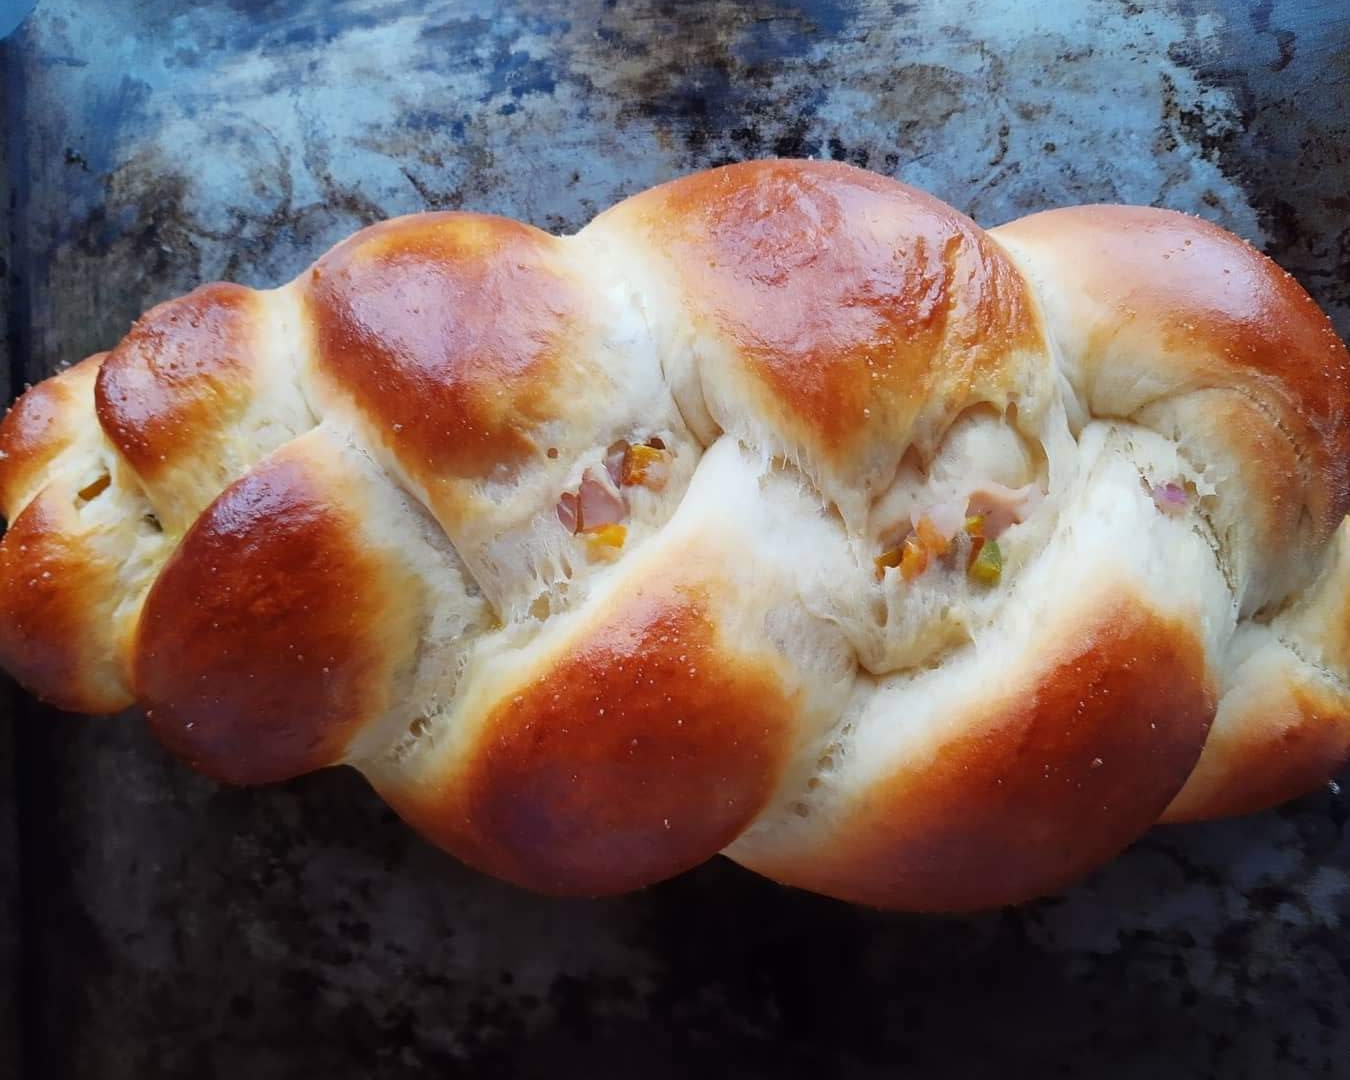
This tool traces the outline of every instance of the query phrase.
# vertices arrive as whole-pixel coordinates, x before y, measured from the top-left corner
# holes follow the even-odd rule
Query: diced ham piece
[[[557,515],[560,522],[568,533],[576,534],[578,525],[577,510],[577,494],[570,492],[564,492],[557,503]]]
[[[577,498],[577,531],[582,532],[621,522],[625,519],[627,510],[623,499],[606,477],[602,479],[589,470],[583,475]]]
[[[1033,483],[1014,489],[995,483],[985,483],[970,493],[967,511],[969,515],[983,517],[983,534],[993,540],[1008,528],[1027,519],[1043,497],[1039,487]]]
[[[577,491],[562,493],[557,505],[557,515],[562,526],[573,534],[590,533],[624,522],[628,513],[627,504],[620,490],[623,485],[641,484],[655,491],[663,489],[668,478],[670,453],[659,439],[651,439],[647,445],[633,446],[623,441],[610,445],[603,460],[603,469],[589,469],[584,473]]]
[[[610,446],[604,459],[604,467],[616,488],[623,483],[623,477],[624,461],[629,449],[629,443],[621,441]]]
[[[587,469],[576,492],[566,492],[560,496],[556,510],[560,523],[569,533],[594,535],[601,531],[617,527],[604,535],[610,538],[611,546],[621,546],[627,530],[621,526],[628,514],[628,505],[620,489],[625,486],[640,485],[654,491],[663,490],[669,477],[672,454],[660,438],[653,437],[644,444],[633,445],[623,440],[608,446],[601,469]]]

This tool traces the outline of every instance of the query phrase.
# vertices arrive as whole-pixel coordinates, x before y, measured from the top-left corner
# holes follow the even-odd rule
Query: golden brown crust
[[[1240,622],[1224,661],[1223,696],[1203,752],[1183,789],[1162,815],[1162,822],[1203,820],[1264,810],[1322,785],[1350,761],[1350,652],[1350,562],[1344,555],[1270,622]],[[1339,537],[1343,548],[1350,548],[1350,527]]]
[[[1168,823],[1207,820],[1262,811],[1325,785],[1350,759],[1350,692],[1308,668],[1302,661],[1281,649],[1275,670],[1264,669],[1237,692],[1226,693],[1202,758],[1180,793],[1161,817]]]
[[[978,713],[930,760],[900,769],[862,793],[825,842],[797,861],[754,859],[750,868],[778,880],[859,903],[907,910],[960,911],[1018,902],[1063,887],[1109,859],[1150,827],[1186,778],[1199,755],[1215,706],[1215,693],[1207,678],[1203,645],[1188,627],[1132,603],[1095,612],[1096,621],[1072,636],[1030,684],[970,704]]]
[[[88,416],[95,378],[106,353],[98,353],[32,387],[20,396],[0,423],[0,515],[12,520],[21,508],[21,501],[40,486],[43,470],[80,435],[80,421]]]
[[[415,648],[417,611],[407,600],[409,584],[361,538],[362,506],[340,464],[325,459],[321,442],[311,439],[291,444],[233,485],[202,515],[165,566],[146,601],[135,649],[135,689],[157,737],[175,754],[205,774],[234,783],[261,783],[283,779],[338,762],[359,726],[385,709],[394,667]]]
[[[1035,259],[1054,280],[1054,291],[1073,298],[1074,321],[1059,324],[1066,354],[1089,371],[1106,357],[1133,362],[1140,370],[1136,385],[1149,385],[1142,372],[1155,366],[1167,374],[1159,391],[1237,391],[1249,397],[1250,409],[1227,428],[1236,435],[1263,421],[1280,429],[1304,466],[1292,474],[1273,462],[1267,495],[1291,505],[1285,518],[1297,519],[1306,501],[1320,544],[1339,526],[1350,506],[1350,357],[1327,316],[1289,274],[1234,235],[1198,218],[1162,209],[1121,206],[1080,206],[1034,214],[994,230],[996,239],[1035,253]],[[1110,400],[1089,401],[1096,412],[1112,415]],[[1111,347],[1122,340],[1134,344],[1123,357]],[[1242,459],[1260,467],[1261,456]]]
[[[183,297],[162,303],[144,315],[105,360],[99,372],[96,394],[98,420],[110,440],[143,481],[153,483],[156,476],[187,454],[197,457],[218,453],[219,436],[246,407],[252,395],[258,331],[262,328],[262,297],[253,289],[217,282],[202,286]]]
[[[1040,323],[1020,274],[974,223],[931,196],[881,176],[829,162],[766,161],[727,166],[678,180],[636,196],[610,213],[628,230],[638,221],[652,250],[661,252],[676,265],[693,319],[733,346],[751,376],[786,413],[799,438],[826,460],[847,459],[880,433],[907,433],[920,410],[954,394],[962,398],[956,408],[986,400],[1003,403],[1018,372],[1009,369],[1017,354],[1043,352]]]
[[[419,830],[472,865],[529,888],[560,895],[599,895],[621,892],[669,877],[707,860],[732,841],[769,799],[790,740],[786,723],[793,706],[764,660],[739,654],[719,638],[705,593],[698,587],[665,587],[653,581],[616,604],[600,625],[567,646],[535,676],[495,704],[477,734],[474,748],[450,773],[418,785],[376,782],[383,796]]]
[[[99,536],[80,522],[77,493],[64,483],[53,483],[42,490],[10,525],[0,544],[0,665],[44,700],[62,709],[93,714],[115,712],[133,704],[122,645],[127,628],[114,612],[121,591],[116,580],[121,549],[130,545],[133,529],[124,527],[112,536]]]
[[[577,282],[561,269],[557,239],[520,223],[484,215],[439,213],[398,219],[366,229],[325,256],[302,281],[315,334],[316,363],[320,372],[353,398],[412,475],[429,489],[440,476],[482,478],[531,454],[543,454],[530,437],[532,429],[555,414],[560,355],[574,330],[581,297]]]

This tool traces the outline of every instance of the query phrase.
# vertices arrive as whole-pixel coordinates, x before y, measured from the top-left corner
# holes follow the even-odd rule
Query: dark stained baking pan
[[[0,724],[0,1074],[48,1078],[499,1076],[999,1076],[1031,1074],[1162,1078],[1345,1075],[1350,1055],[1349,853],[1343,800],[1334,788],[1268,814],[1214,825],[1160,830],[1068,895],[1003,913],[948,919],[883,916],[778,888],[720,861],[639,895],[593,903],[538,899],[465,870],[406,831],[351,772],[335,771],[248,793],[220,788],[171,763],[132,716],[93,723],[57,714],[4,687],[12,720]],[[433,3],[410,0],[45,0],[0,42],[4,270],[5,394],[116,341],[144,308],[214,277],[275,285],[354,229],[382,217],[427,208],[475,208],[570,231],[619,198],[683,171],[764,155],[839,157],[922,186],[988,225],[1066,202],[1129,201],[1193,211],[1250,238],[1293,272],[1350,337],[1350,8],[1332,0],[1190,0],[1164,4],[815,0]]]

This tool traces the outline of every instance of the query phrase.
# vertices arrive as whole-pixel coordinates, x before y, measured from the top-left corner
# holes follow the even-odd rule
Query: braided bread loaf
[[[262,783],[348,762],[424,835],[480,869],[540,891],[602,895],[659,881],[721,852],[776,880],[870,905],[950,911],[1017,901],[1062,886],[1112,856],[1154,823],[1254,811],[1326,781],[1350,751],[1350,483],[1350,361],[1326,318],[1290,277],[1229,233],[1180,213],[1108,205],[1048,211],[987,232],[937,200],[888,179],[836,164],[769,160],[697,174],[630,198],[566,239],[492,216],[435,212],[366,228],[275,292],[214,283],[151,310],[119,345],[29,390],[0,426],[0,662],[38,695],[64,708],[100,714],[140,702],[158,739],[193,767],[229,783]]]

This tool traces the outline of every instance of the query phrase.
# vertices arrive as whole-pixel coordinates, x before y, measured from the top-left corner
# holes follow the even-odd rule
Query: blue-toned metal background
[[[0,724],[0,1069],[38,1078],[536,1076],[894,1077],[898,1076],[1289,1077],[1350,1074],[1349,851],[1342,800],[1330,791],[1248,820],[1158,832],[1069,895],[1013,911],[960,920],[885,916],[782,890],[720,861],[640,895],[592,904],[541,900],[469,873],[401,827],[352,773],[334,771],[263,791],[222,790],[168,761],[133,717],[94,722],[56,715],[11,692],[15,722]],[[1043,207],[1098,199],[1152,203],[1197,212],[1254,239],[1297,275],[1350,334],[1350,12],[1343,0],[1031,3],[1015,0],[418,3],[414,0],[46,0],[1,44],[4,331],[12,389],[116,341],[142,309],[213,277],[275,285],[353,229],[384,216],[431,207],[475,207],[571,230],[620,197],[689,169],[768,154],[839,157],[920,184],[989,225]]]

